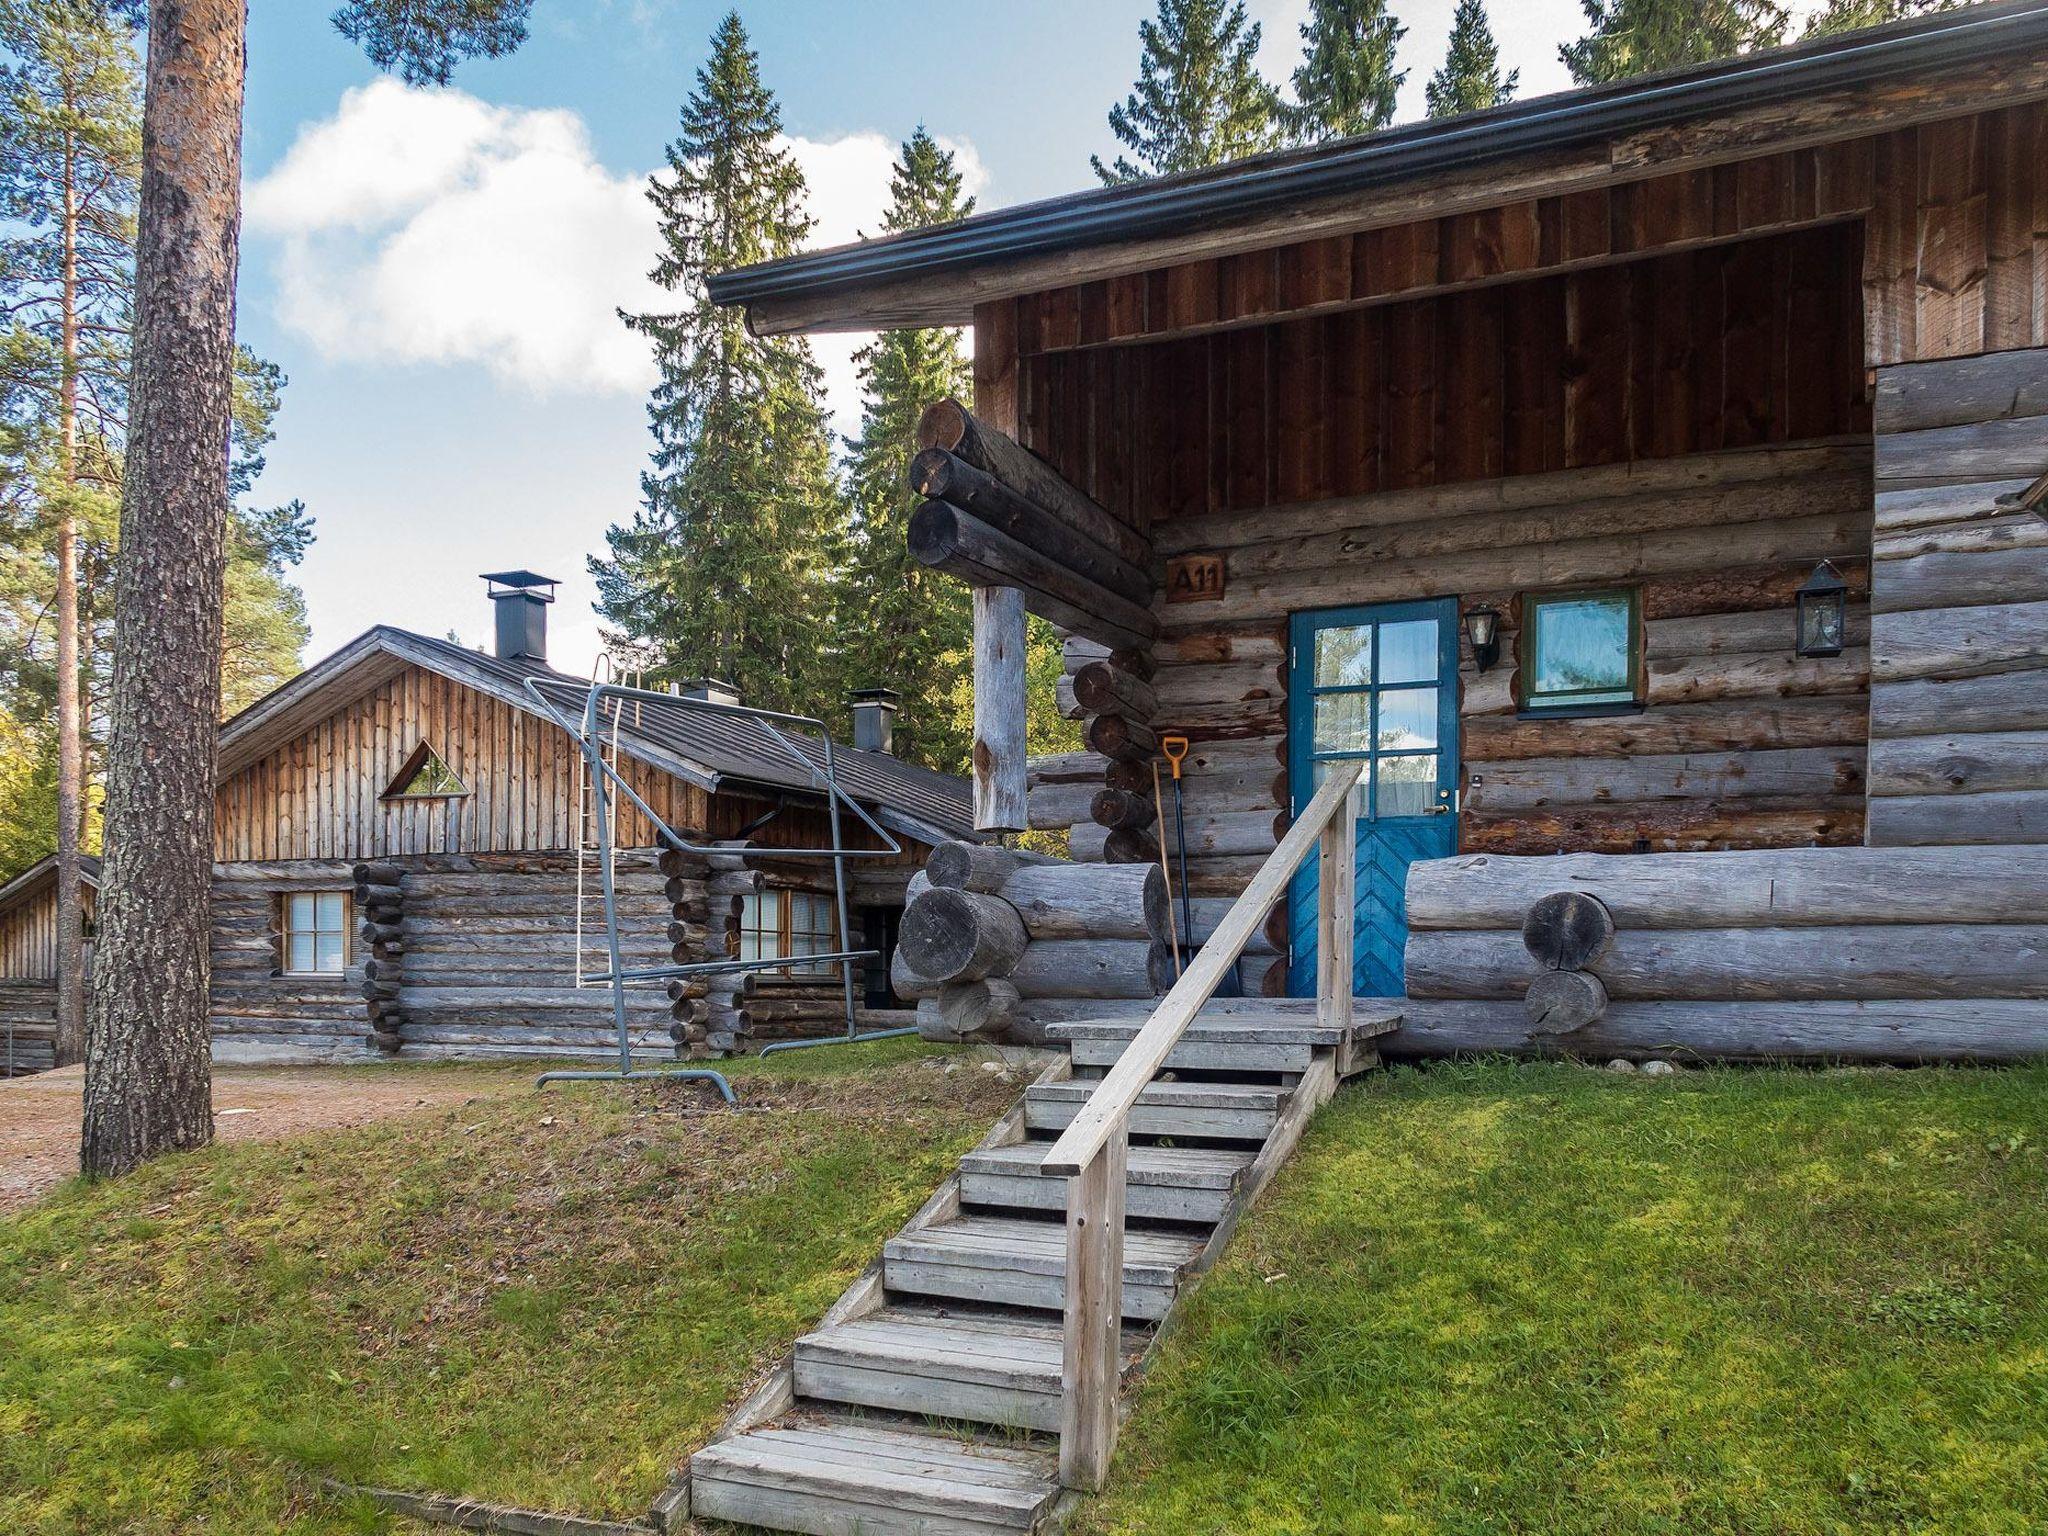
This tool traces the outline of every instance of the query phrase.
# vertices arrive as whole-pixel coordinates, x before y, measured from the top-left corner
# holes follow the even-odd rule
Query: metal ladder
[[[537,1077],[536,1087],[555,1081],[616,1081],[659,1077],[712,1082],[729,1105],[737,1100],[724,1074],[709,1068],[635,1068],[624,1000],[627,986],[695,976],[787,969],[797,957],[722,960],[627,969],[621,950],[615,863],[616,793],[646,817],[661,848],[709,855],[732,854],[732,846],[694,843],[666,823],[621,774],[617,766],[619,717],[630,702],[638,720],[644,704],[756,721],[826,798],[831,842],[826,848],[773,849],[776,858],[822,858],[832,861],[838,929],[843,946],[849,929],[845,866],[848,860],[896,856],[903,846],[839,786],[836,774],[836,749],[829,727],[815,718],[743,705],[692,698],[612,681],[597,682],[594,674],[580,719],[565,715],[546,694],[541,678],[526,678],[522,686],[538,707],[576,741],[595,825],[609,967],[604,975],[584,978],[581,968],[581,892],[583,853],[579,834],[578,983],[610,985],[619,1059],[617,1068],[549,1071]],[[775,1042],[760,1053],[833,1043],[854,1043],[915,1033],[907,1027],[860,1033],[857,1028],[854,983],[855,963],[879,957],[879,951],[843,949],[835,953],[802,957],[812,965],[836,964],[840,970],[847,1030],[843,1040]],[[879,849],[847,849],[842,838],[842,804],[883,843]],[[812,761],[778,725],[814,732],[822,743],[822,764]],[[611,706],[611,757],[606,758],[606,703]]]

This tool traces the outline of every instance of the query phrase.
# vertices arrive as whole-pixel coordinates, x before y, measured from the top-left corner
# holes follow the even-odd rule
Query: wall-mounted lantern
[[[1843,652],[1846,626],[1846,584],[1830,561],[1823,560],[1796,593],[1796,654],[1803,658],[1835,657]]]
[[[1482,673],[1490,669],[1499,659],[1501,648],[1499,634],[1500,613],[1490,608],[1477,608],[1466,611],[1464,622],[1477,669]]]

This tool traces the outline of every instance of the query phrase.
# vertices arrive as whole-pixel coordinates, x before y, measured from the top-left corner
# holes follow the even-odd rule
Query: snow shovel
[[[1173,904],[1173,887],[1171,871],[1162,836],[1159,847],[1159,861],[1166,894],[1166,914],[1177,979],[1183,972],[1181,942]],[[1154,827],[1163,827],[1163,802],[1158,764],[1156,759],[1151,765],[1154,806]]]
[[[1161,738],[1161,749],[1171,768],[1174,792],[1174,829],[1180,888],[1181,919],[1180,928],[1191,952],[1200,948],[1195,940],[1188,883],[1182,775],[1183,763],[1190,749],[1190,739],[1181,735],[1167,735]],[[1218,996],[1239,996],[1242,991],[1237,978],[1237,967],[1233,965],[1229,974],[1217,990]]]

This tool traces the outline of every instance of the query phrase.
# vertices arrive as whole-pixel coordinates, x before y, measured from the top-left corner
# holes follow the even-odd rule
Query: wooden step
[[[1212,1033],[1194,1038],[1192,1029],[1168,1054],[1161,1070],[1299,1074],[1307,1070],[1320,1046],[1309,1043],[1218,1037]],[[1135,1034],[1135,1029],[1120,1034],[1113,1025],[1091,1024],[1053,1026],[1078,1031],[1064,1040],[1075,1066],[1107,1068],[1115,1064]]]
[[[1220,1222],[1238,1183],[1253,1161],[1253,1152],[1137,1145],[1129,1148],[1125,1211],[1129,1216],[1212,1224]],[[1068,1179],[1046,1177],[1041,1166],[1050,1142],[1026,1142],[970,1153],[960,1163],[962,1199],[971,1205],[1054,1211],[1065,1211]]]
[[[898,1235],[884,1247],[884,1284],[892,1293],[949,1297],[1057,1312],[1063,1308],[1066,1243],[1065,1223],[976,1215]],[[1124,1244],[1123,1312],[1126,1318],[1148,1321],[1162,1320],[1171,1305],[1181,1271],[1197,1256],[1201,1242],[1196,1238],[1130,1230]]]
[[[800,1338],[795,1348],[794,1381],[799,1397],[1006,1428],[1058,1432],[1061,1415],[1062,1327],[1059,1321],[1025,1316],[892,1306]],[[1144,1334],[1125,1335],[1126,1371],[1134,1365],[1143,1346]]]
[[[691,1516],[822,1536],[992,1536],[1031,1530],[1058,1495],[1056,1455],[1029,1445],[980,1443],[871,1421],[799,1415],[706,1447],[690,1458]]]
[[[1129,1128],[1133,1135],[1261,1142],[1271,1133],[1288,1090],[1270,1085],[1243,1085],[1219,1082],[1180,1083],[1154,1082],[1142,1091],[1130,1117]],[[1064,1129],[1095,1090],[1095,1083],[1086,1080],[1036,1084],[1026,1091],[1026,1128],[1053,1133]]]
[[[1183,1042],[1207,1041],[1264,1044],[1298,1044],[1319,1047],[1335,1046],[1346,1038],[1343,1029],[1323,1024],[1308,1016],[1278,1015],[1239,1015],[1215,1018],[1198,1015],[1181,1037]],[[1046,1026],[1046,1035],[1055,1039],[1114,1038],[1128,1041],[1147,1025],[1148,1019],[1114,1017],[1057,1022]]]

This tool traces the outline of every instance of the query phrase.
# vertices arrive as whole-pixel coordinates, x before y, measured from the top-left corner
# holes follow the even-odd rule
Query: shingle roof
[[[551,705],[572,720],[582,716],[591,682],[534,661],[506,659],[391,626],[377,626],[232,718],[222,728],[223,773],[228,771],[260,740],[293,728],[314,709],[332,709],[317,697],[349,678],[361,679],[380,657],[420,665],[533,713],[540,713],[525,685],[537,678]],[[784,751],[767,728],[750,717],[716,714],[667,698],[643,701],[621,713],[620,741],[627,753],[710,790],[741,785],[816,793],[810,775]],[[883,753],[857,751],[833,739],[834,775],[844,792],[871,810],[884,825],[927,842],[974,837],[971,790],[966,780],[929,770]],[[818,736],[778,727],[811,765],[823,763],[824,743]]]

